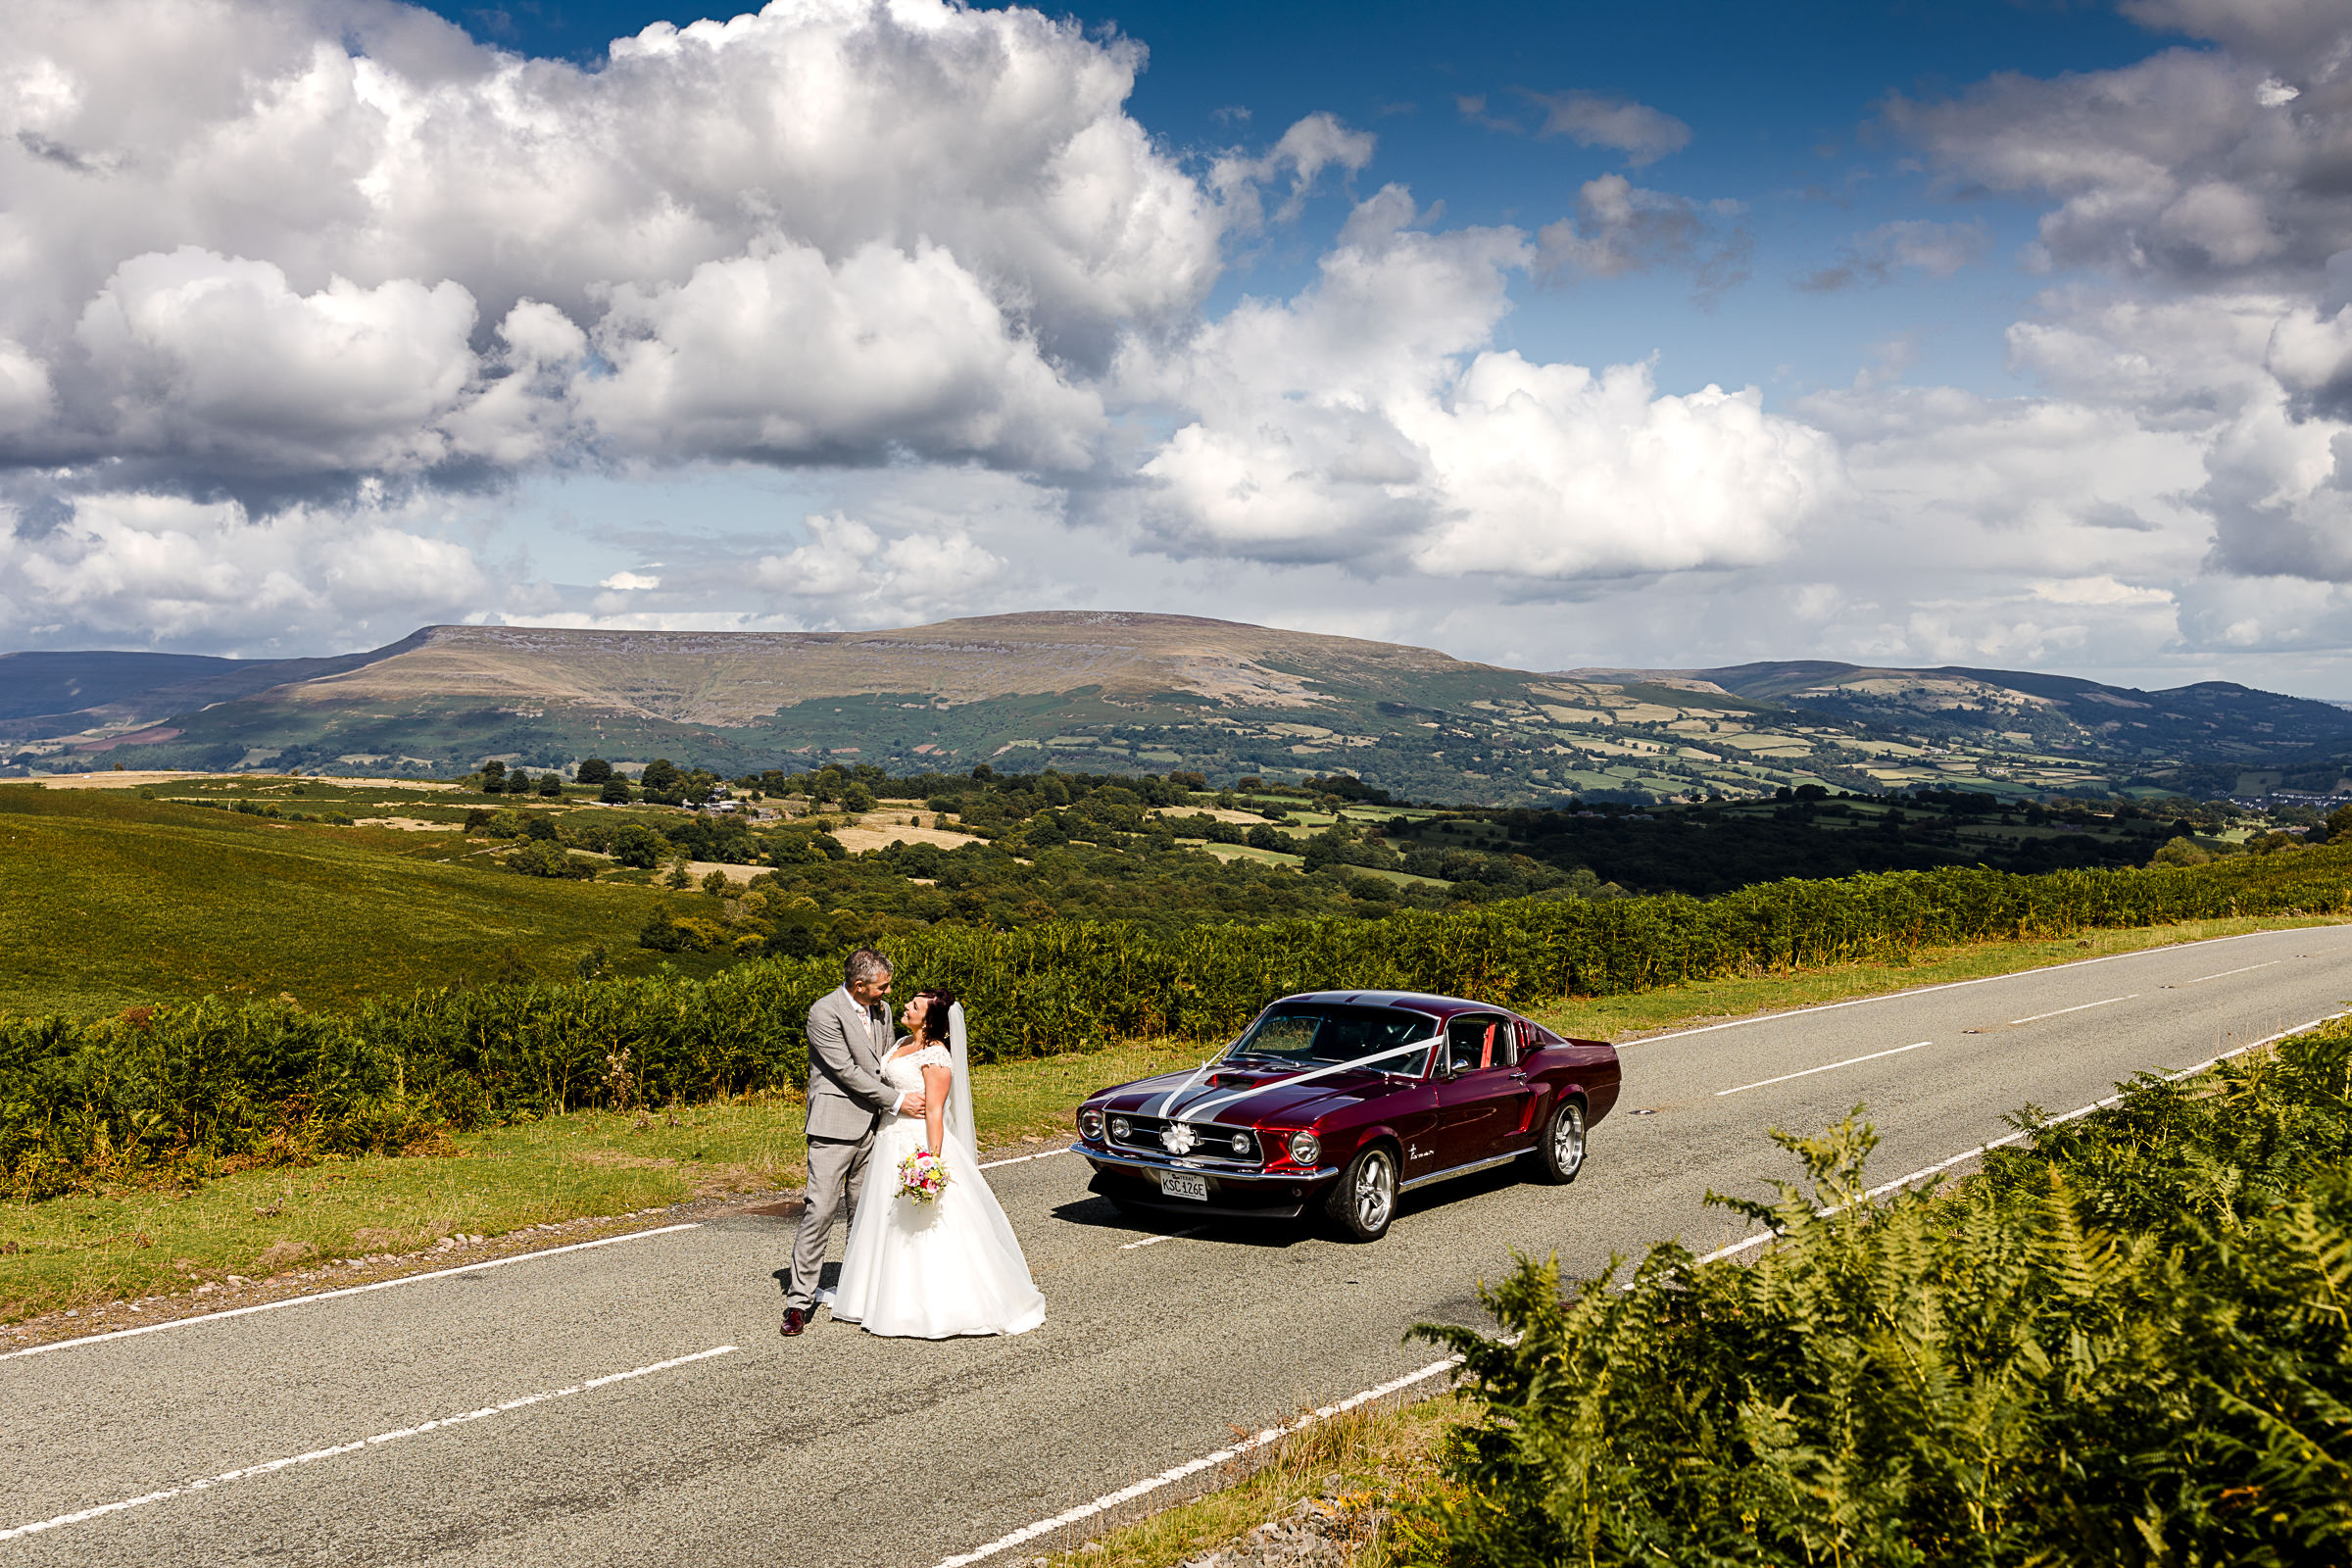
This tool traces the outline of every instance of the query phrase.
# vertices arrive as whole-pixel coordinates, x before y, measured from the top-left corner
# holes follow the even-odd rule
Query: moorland
[[[1343,769],[1400,796],[1494,805],[1557,805],[1570,795],[1636,803],[1752,797],[1809,784],[1861,794],[1936,785],[2020,801],[2042,796],[2331,794],[2352,771],[2352,713],[2337,706],[2210,681],[2158,693],[2029,672],[1782,662],[1723,669],[1523,671],[1459,661],[1430,650],[1183,616],[1047,612],[858,633],[669,633],[469,626],[428,626],[393,645],[329,661],[211,661],[119,653],[0,655],[0,730],[10,769],[72,770],[122,760],[132,767],[459,777],[488,758],[544,770],[597,756],[623,762],[695,756],[724,777],[847,758],[899,774],[991,763],[1014,771],[1196,772],[1222,785],[1248,775],[1290,782]]]

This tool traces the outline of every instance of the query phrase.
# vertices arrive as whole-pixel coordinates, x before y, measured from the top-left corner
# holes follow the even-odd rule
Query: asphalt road
[[[775,1334],[789,1222],[747,1216],[296,1305],[0,1358],[0,1564],[309,1563],[928,1565],[1231,1443],[1236,1434],[1429,1363],[1432,1348],[1399,1341],[1417,1320],[1480,1321],[1473,1285],[1507,1269],[1512,1251],[1554,1252],[1574,1275],[1672,1235],[1701,1253],[1739,1239],[1740,1223],[1700,1203],[1706,1189],[1755,1191],[1791,1168],[1762,1136],[1768,1126],[1815,1129],[1864,1102],[1884,1140],[1873,1167],[1883,1180],[1933,1165],[2006,1131],[2000,1117],[2028,1101],[2058,1112],[2097,1100],[2137,1069],[2182,1066],[2342,1008],[2352,997],[2352,925],[2201,943],[1652,1039],[1625,1047],[1626,1092],[1576,1185],[1554,1190],[1493,1173],[1414,1194],[1384,1243],[1354,1248],[1279,1229],[1137,1230],[1084,1191],[1084,1163],[1062,1154],[991,1171],[1050,1304],[1047,1325],[1016,1341],[889,1342],[823,1321],[798,1342]]]

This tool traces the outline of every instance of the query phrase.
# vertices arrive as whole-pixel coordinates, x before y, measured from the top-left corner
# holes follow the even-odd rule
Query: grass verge
[[[239,1172],[192,1190],[125,1189],[0,1207],[0,1322],[111,1300],[181,1294],[231,1276],[262,1277],[318,1260],[412,1250],[456,1234],[496,1237],[532,1225],[627,1214],[706,1196],[789,1189],[802,1179],[805,1151],[797,1097],[759,1097],[639,1116],[591,1111],[445,1139],[411,1156],[376,1156]],[[2093,932],[2080,939],[1984,944],[1924,953],[1911,964],[1854,963],[1780,975],[1714,981],[1538,1009],[1545,1022],[1570,1034],[1605,1038],[2047,966],[2077,959],[2254,931],[2336,923],[2326,919],[2252,918]],[[1096,1088],[1198,1062],[1201,1047],[1147,1040],[1093,1053],[981,1066],[974,1073],[983,1147],[995,1149],[1064,1136],[1075,1104]]]
[[[365,1157],[238,1172],[188,1190],[129,1189],[0,1207],[0,1322],[120,1299],[185,1294],[209,1282],[261,1277],[326,1259],[409,1252],[458,1234],[495,1237],[535,1225],[632,1213],[703,1197],[796,1188],[806,1174],[802,1103],[798,1096],[772,1096],[646,1113],[587,1112],[448,1138],[414,1155]],[[975,1069],[975,1102],[984,1148],[1060,1136],[1074,1104],[1098,1087],[1199,1060],[1198,1051],[1146,1041],[1096,1054],[984,1066]]]
[[[1241,1542],[1262,1523],[1305,1517],[1338,1547],[1349,1568],[1387,1568],[1398,1560],[1386,1523],[1392,1502],[1401,1497],[1425,1495],[1440,1484],[1437,1457],[1444,1431],[1471,1413],[1455,1396],[1446,1394],[1393,1408],[1350,1411],[1308,1428],[1277,1444],[1262,1462],[1232,1485],[1107,1533],[1074,1549],[1026,1561],[1062,1568],[1165,1568]]]

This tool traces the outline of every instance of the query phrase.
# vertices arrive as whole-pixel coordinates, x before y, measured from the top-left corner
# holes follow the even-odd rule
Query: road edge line
[[[1044,1520],[1040,1520],[969,1551],[943,1558],[935,1568],[965,1568],[1017,1546],[1030,1544],[1073,1524],[1081,1523],[1200,1473],[1263,1449],[1284,1439],[1363,1404],[1395,1395],[1462,1364],[1462,1357],[1455,1354],[1316,1409],[1293,1422],[1260,1431],[1229,1446],[1172,1468]]]
[[[0,1361],[46,1353],[61,1349],[142,1336],[163,1331],[361,1295],[405,1285],[480,1271],[505,1265],[700,1228],[702,1221],[680,1223],[549,1249],[536,1250],[459,1266],[281,1298],[275,1300],[172,1319],[0,1352]]]
[[[1995,1149],[2024,1141],[2029,1132],[2020,1130],[1978,1146],[1927,1167],[1869,1190],[1846,1205],[1815,1211],[1825,1218],[1852,1204],[1867,1201],[1936,1175]],[[2167,1082],[2176,1082],[2198,1075],[2233,1057],[2352,1014],[2352,1007],[2345,1007],[2223,1053],[2195,1066],[2162,1075]],[[1765,1231],[1692,1260],[1691,1267],[1716,1261],[1780,1239],[1780,1232]],[[2125,1098],[2120,1092],[2052,1118],[2043,1126],[2057,1126],[2118,1103]]]

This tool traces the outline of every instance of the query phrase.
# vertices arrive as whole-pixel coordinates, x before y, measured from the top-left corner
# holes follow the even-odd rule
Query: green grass
[[[620,972],[650,971],[661,958],[635,945],[636,933],[657,908],[708,902],[649,888],[543,880],[499,870],[457,834],[286,823],[104,791],[57,791],[0,785],[0,1011],[92,1014],[164,1000],[291,994],[306,1005],[329,1005],[498,972],[504,949],[514,948],[533,972],[554,978],[600,943]]]
[[[494,1237],[532,1225],[629,1213],[704,1196],[796,1188],[806,1175],[802,1102],[788,1094],[638,1114],[586,1112],[451,1138],[416,1155],[366,1157],[236,1172],[190,1190],[124,1190],[0,1207],[0,1322],[111,1300],[182,1293],[233,1274],[252,1278],[320,1259],[412,1251],[455,1233]],[[1062,1138],[1075,1104],[1098,1088],[1201,1060],[1200,1050],[1148,1041],[1090,1054],[977,1066],[973,1094],[984,1149]],[[281,1261],[261,1261],[275,1247]]]

